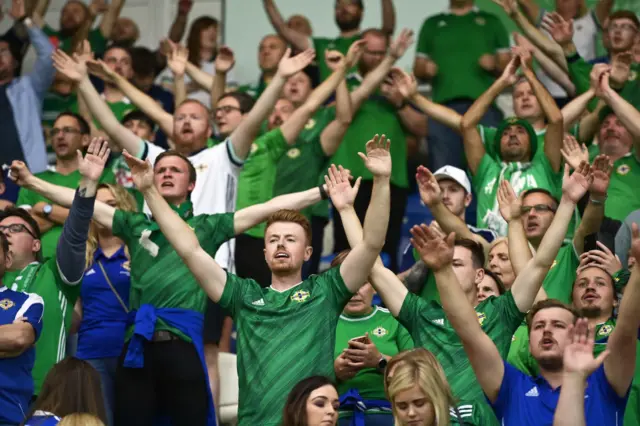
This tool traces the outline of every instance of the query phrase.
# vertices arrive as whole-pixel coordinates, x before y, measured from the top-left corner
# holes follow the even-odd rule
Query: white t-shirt
[[[597,41],[598,35],[601,29],[593,10],[591,10],[583,16],[574,20],[574,32],[573,41],[580,56],[587,62],[596,58]],[[567,97],[566,91],[545,73],[542,69],[538,69],[536,73],[539,79],[554,98]],[[548,12],[544,10],[541,14],[541,20]],[[551,37],[546,31],[542,30],[550,39]]]
[[[234,212],[236,205],[238,176],[244,163],[235,156],[230,139],[215,146],[198,152],[188,157],[196,170],[196,184],[191,196],[191,201],[193,205],[195,215],[204,214],[214,214]],[[235,240],[231,240],[219,248],[215,256],[215,262],[232,273],[234,269],[234,252]],[[145,141],[146,158],[153,164],[164,149]],[[145,213],[151,214],[146,202],[144,208]]]

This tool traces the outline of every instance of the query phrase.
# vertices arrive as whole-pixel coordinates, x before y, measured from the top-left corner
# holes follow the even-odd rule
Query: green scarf
[[[11,285],[6,286],[11,288],[11,290],[19,292],[30,292],[31,287],[37,276],[37,274],[42,264],[38,262],[32,262],[20,271]]]

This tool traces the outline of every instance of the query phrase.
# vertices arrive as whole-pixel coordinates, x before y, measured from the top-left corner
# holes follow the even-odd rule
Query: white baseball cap
[[[454,181],[464,188],[467,193],[471,193],[471,184],[467,175],[465,171],[456,167],[447,165],[441,168],[434,173],[434,177],[439,181],[443,179],[449,179]]]

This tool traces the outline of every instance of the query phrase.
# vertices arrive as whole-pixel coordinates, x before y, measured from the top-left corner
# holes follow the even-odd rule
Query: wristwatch
[[[45,204],[43,207],[43,216],[46,217],[47,217],[52,213],[53,207],[51,204]]]
[[[383,356],[378,363],[377,368],[381,373],[383,373],[388,363],[387,359]]]

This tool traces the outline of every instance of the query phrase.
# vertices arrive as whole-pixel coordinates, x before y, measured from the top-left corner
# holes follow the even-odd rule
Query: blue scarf
[[[347,392],[340,396],[340,411],[352,410],[353,414],[350,426],[366,426],[365,417],[365,411],[372,409],[379,409],[391,412],[391,404],[386,400],[364,400],[356,389],[349,389]]]
[[[204,347],[202,338],[204,319],[203,314],[192,310],[177,308],[157,308],[148,304],[144,304],[138,310],[129,312],[129,321],[134,324],[134,333],[131,337],[123,366],[129,368],[142,368],[144,364],[144,342],[151,340],[154,332],[157,316],[169,325],[179,330],[189,337],[195,347],[201,362],[205,375],[209,406],[206,426],[216,426],[216,416],[209,381],[208,371],[204,356]]]

